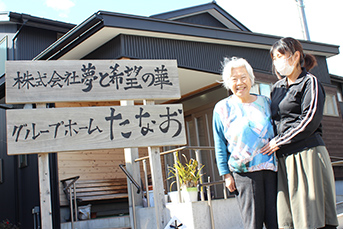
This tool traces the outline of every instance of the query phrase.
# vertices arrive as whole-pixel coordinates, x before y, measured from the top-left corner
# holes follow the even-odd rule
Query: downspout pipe
[[[19,209],[21,208],[20,203],[20,198],[19,191],[20,185],[19,183],[20,177],[19,173],[17,169],[17,164],[18,156],[16,156],[14,162],[13,166],[14,170],[14,175],[15,179],[16,179],[14,183],[15,187],[14,186],[15,192],[15,203],[16,207],[15,216],[15,221],[18,222],[20,218],[20,214],[19,216],[21,210]],[[17,31],[12,39],[12,60],[16,60],[15,41],[23,28],[28,21],[27,19],[23,19],[23,22],[21,26]]]
[[[16,60],[17,58],[16,59],[15,45],[15,41],[23,28],[26,24],[28,21],[28,19],[23,19],[23,22],[21,26],[17,31],[12,39],[12,60]]]

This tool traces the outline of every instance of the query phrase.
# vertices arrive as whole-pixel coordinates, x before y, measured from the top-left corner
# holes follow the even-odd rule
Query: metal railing
[[[331,156],[330,155],[330,159],[338,160],[336,161],[331,162],[332,166],[343,166],[343,157]]]
[[[173,153],[174,163],[177,161],[177,152],[179,152],[185,150],[194,150],[195,152],[195,159],[199,162],[198,165],[198,169],[200,169],[203,164],[201,158],[200,154],[200,150],[214,151],[214,147],[208,146],[184,146],[182,147],[181,147],[166,151],[160,153],[160,157],[161,156],[167,155]],[[150,206],[148,185],[147,159],[148,161],[149,157],[149,156],[139,158],[134,161],[137,162],[142,162],[143,164],[144,179],[146,186],[147,203],[148,207]],[[176,177],[175,175],[176,180],[177,190],[180,204],[182,202],[181,200],[180,183],[177,169],[176,171]],[[201,201],[205,201],[204,191],[202,187],[201,186],[200,193]],[[203,180],[203,173],[201,169],[200,171],[200,184],[204,183]],[[227,199],[227,194],[225,188],[225,184],[223,184],[224,198]]]
[[[77,176],[69,178],[60,181],[63,182],[61,183],[71,180],[71,181],[66,187],[65,186],[63,190],[66,194],[68,191],[69,195],[69,203],[70,207],[71,223],[71,228],[74,229],[74,217],[75,217],[75,221],[78,221],[78,217],[77,200],[77,196],[76,192],[75,183],[80,177],[81,176]],[[75,215],[75,216],[73,214],[73,210]],[[74,203],[73,205],[73,201],[74,199]]]
[[[124,167],[126,166],[122,164],[119,165],[119,166],[121,169],[125,174],[130,181],[137,189],[137,193],[138,195],[141,191],[141,187],[139,185],[134,179],[128,172]]]
[[[213,229],[215,228],[214,219],[212,203],[211,192],[210,187],[214,185],[221,184],[223,184],[225,189],[225,180],[210,182],[210,177],[208,177],[208,182],[206,183],[198,184],[198,191],[201,191],[203,187],[206,187],[208,204],[210,212],[211,228]],[[227,199],[226,192],[227,191],[223,190],[225,191],[224,198]]]
[[[128,172],[124,167],[126,166],[122,164],[118,165],[125,174],[130,181],[130,183],[134,185],[137,189],[137,193],[138,195],[141,191],[141,187],[139,185],[134,179]],[[133,187],[131,184],[131,200],[132,210],[133,222],[134,224],[133,229],[136,229],[137,227],[136,212],[134,200],[135,199],[133,191]]]

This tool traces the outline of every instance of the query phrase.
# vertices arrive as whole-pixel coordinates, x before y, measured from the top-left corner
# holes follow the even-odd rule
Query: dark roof
[[[176,37],[179,39],[202,39],[203,42],[218,43],[224,44],[229,42],[232,45],[269,49],[274,42],[281,38],[276,36],[254,33],[245,30],[245,31],[222,28],[175,21],[167,19],[163,19],[164,17],[168,18],[173,15],[185,15],[190,12],[194,13],[196,10],[211,9],[224,14],[227,20],[232,20],[238,27],[240,23],[226,13],[215,3],[212,3],[175,11],[151,17],[147,17],[123,14],[104,11],[99,11],[91,16],[83,22],[75,27],[53,44],[37,56],[35,59],[47,60],[48,59],[57,59],[67,53],[87,39],[90,39],[94,34],[98,33],[105,28],[115,28],[117,33],[124,33],[128,31],[135,33],[139,36],[141,32],[146,34],[144,35],[153,37],[158,35],[165,38]],[[302,41],[303,46],[305,51],[318,55],[325,56],[332,56],[339,53],[338,48],[339,46],[307,41]],[[99,46],[102,45],[98,40]]]
[[[335,74],[330,74],[331,81],[332,80],[336,81],[342,83],[343,83],[343,76],[333,75]]]
[[[26,14],[13,12],[9,12],[9,21],[13,23],[21,24],[25,23],[26,26],[37,27],[37,28],[46,29],[52,31],[60,32],[65,33],[75,26],[75,24],[67,23],[54,20],[37,17]]]
[[[203,12],[207,12],[209,13],[215,18],[223,23],[223,19],[224,19],[235,27],[236,27],[242,31],[245,31],[252,32],[242,24],[218,5],[214,2],[210,3],[209,3],[182,9],[168,12],[154,15],[153,15],[149,17],[170,20],[179,21],[184,18],[194,17],[194,15],[197,15],[205,13]],[[225,26],[230,29],[230,26]],[[225,21],[224,24],[226,24]]]
[[[0,24],[7,24],[9,23],[21,25],[25,24],[25,26],[33,27],[62,33],[65,33],[69,31],[74,27],[75,27],[75,24],[68,23],[37,17],[26,14],[13,12],[1,12],[1,15],[6,15],[7,13],[8,20],[0,22],[2,23]],[[3,98],[5,89],[4,88],[5,82],[5,78],[3,74],[1,77],[0,75],[0,98]]]
[[[87,19],[80,24],[74,27],[58,40],[37,56],[33,60],[42,60],[49,59],[54,56],[60,53],[64,53],[83,41],[88,37],[92,35],[97,31],[104,27],[104,23],[99,10],[99,12],[92,15]]]

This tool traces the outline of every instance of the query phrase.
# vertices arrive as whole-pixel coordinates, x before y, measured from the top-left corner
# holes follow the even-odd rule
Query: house
[[[236,56],[245,58],[253,67],[256,78],[256,83],[252,90],[256,93],[269,95],[270,89],[276,78],[272,73],[269,51],[270,47],[280,37],[263,34],[253,33],[214,2],[202,5],[146,17],[103,11],[96,12],[80,24],[74,27],[58,40],[45,46],[39,54],[31,56],[34,60],[78,60],[123,59],[177,59],[181,93],[181,100],[154,101],[165,104],[182,103],[184,111],[188,145],[193,146],[213,146],[213,141],[211,123],[213,108],[216,102],[227,96],[227,92],[220,84],[221,61],[226,57]],[[326,59],[339,53],[338,46],[301,40],[305,52],[316,56],[319,65],[311,71],[323,84],[327,93],[325,111],[323,122],[323,137],[333,161],[343,157],[342,151],[343,147],[343,124],[341,108],[337,102],[337,88],[329,74]],[[56,189],[60,184],[59,180],[74,176],[82,175],[80,179],[97,179],[120,178],[126,176],[115,166],[124,162],[124,154],[122,148],[112,150],[88,151],[61,153],[51,156],[51,163],[56,172],[52,185]],[[216,167],[213,152],[201,151],[201,158],[206,165],[204,169],[205,174],[213,180],[220,180]],[[58,103],[52,105],[57,108],[66,107],[99,106],[120,105],[116,100],[106,102]],[[51,198],[57,198],[62,210],[67,208],[67,203],[60,187],[60,194],[54,192]],[[336,180],[343,179],[343,172],[341,167],[334,167]],[[214,188],[214,198],[221,198],[223,194],[222,188]],[[172,163],[171,157],[166,156],[163,161],[165,168]],[[1,153],[5,152],[5,135],[2,131],[3,137]],[[139,157],[146,155],[146,149],[140,149]],[[56,203],[53,208],[54,212],[59,211],[59,207]],[[3,111],[1,123],[5,123]],[[3,85],[0,91],[4,98]],[[6,173],[4,172],[3,180],[7,180]],[[5,81],[2,76],[1,81],[2,86]],[[12,160],[4,155],[0,155],[8,160]],[[14,218],[17,223],[22,218]],[[62,223],[65,219],[62,214],[61,219]],[[32,192],[38,195],[36,189]],[[19,186],[23,181],[18,180]]]
[[[33,228],[35,215],[31,213],[39,206],[38,169],[38,164],[37,155],[7,156],[6,135],[6,124],[5,109],[22,108],[24,105],[19,105],[5,104],[5,60],[31,60],[50,45],[75,26],[74,24],[65,23],[36,17],[30,15],[11,12],[0,12],[0,110],[0,176],[0,194],[2,197],[0,201],[0,222],[7,219],[12,223],[17,224],[19,221],[23,228]],[[56,164],[51,165],[51,172],[52,180],[56,181],[52,186],[53,193],[58,189],[58,181]],[[59,220],[60,216],[59,211],[53,211],[54,224],[59,226]],[[59,198],[53,198],[52,202],[55,207],[59,208]],[[56,160],[56,154],[50,154],[51,161]]]

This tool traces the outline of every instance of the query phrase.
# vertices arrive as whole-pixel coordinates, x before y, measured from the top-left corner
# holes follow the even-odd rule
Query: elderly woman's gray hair
[[[255,76],[254,75],[253,70],[251,66],[245,59],[236,57],[228,58],[225,57],[223,62],[222,63],[222,69],[223,67],[222,74],[222,78],[224,87],[228,90],[231,89],[230,80],[230,78],[232,74],[232,69],[234,68],[241,67],[245,67],[249,75],[250,81],[251,81],[251,85],[254,85]]]

